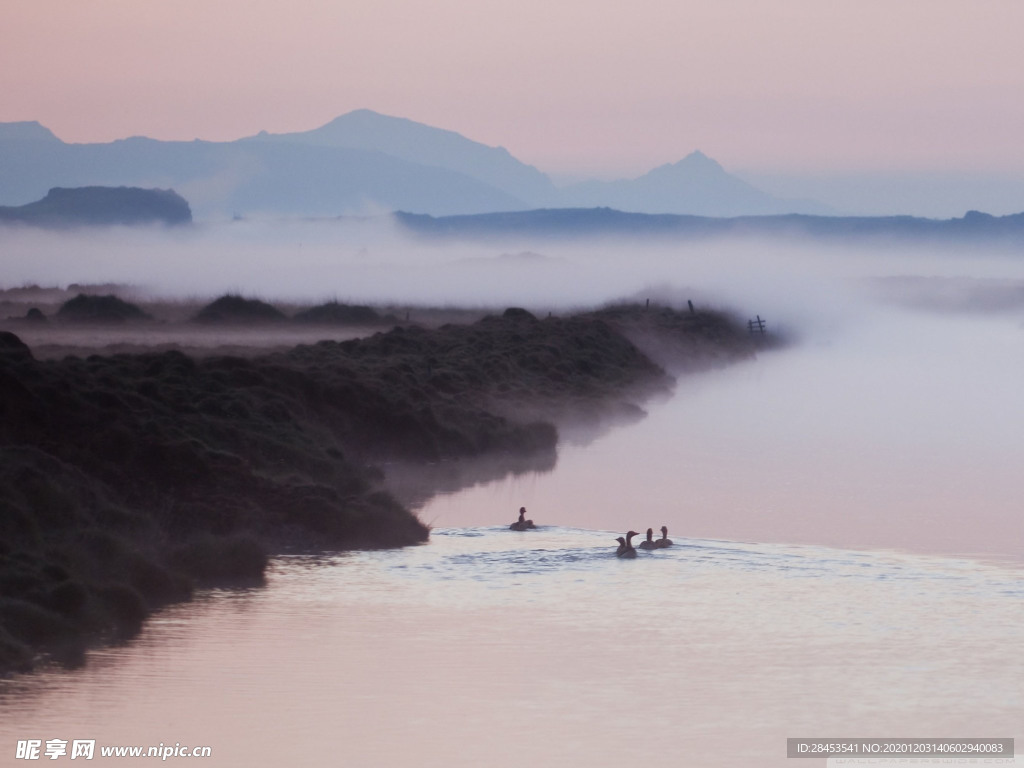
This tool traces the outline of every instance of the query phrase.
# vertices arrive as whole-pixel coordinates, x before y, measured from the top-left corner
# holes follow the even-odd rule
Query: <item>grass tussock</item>
[[[293,316],[293,320],[303,323],[330,325],[353,325],[360,326],[395,325],[399,320],[392,314],[382,315],[376,310],[369,306],[363,305],[354,305],[332,301],[299,311]]]
[[[56,319],[61,322],[107,324],[122,324],[127,322],[152,320],[152,318],[139,307],[114,295],[94,295],[81,293],[62,304],[56,314]]]
[[[194,316],[193,321],[202,324],[237,324],[270,323],[284,322],[287,318],[282,312],[272,305],[257,299],[250,299],[237,295],[230,294],[222,296],[205,306]]]

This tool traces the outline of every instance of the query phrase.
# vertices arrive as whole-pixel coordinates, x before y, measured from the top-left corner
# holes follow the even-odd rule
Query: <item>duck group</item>
[[[647,550],[651,550],[669,547],[673,544],[672,540],[667,537],[667,526],[661,526],[662,537],[659,539],[653,539],[653,528],[648,528],[646,532],[646,539],[639,544],[639,549]],[[616,552],[616,556],[630,558],[637,556],[637,549],[632,544],[630,539],[638,533],[634,531],[629,531],[624,538],[619,536],[616,540],[619,544]]]
[[[639,535],[637,531],[629,530],[626,535],[615,538],[618,544],[615,555],[620,558],[637,558],[637,548],[644,550],[654,550],[668,547],[673,545],[673,541],[669,539],[667,526],[661,526],[660,530],[662,535],[659,539],[653,539],[653,528],[647,528],[646,537],[636,548],[632,543],[633,536]],[[526,519],[526,507],[521,507],[516,521],[509,525],[509,529],[515,531],[525,531],[537,528],[532,519]]]

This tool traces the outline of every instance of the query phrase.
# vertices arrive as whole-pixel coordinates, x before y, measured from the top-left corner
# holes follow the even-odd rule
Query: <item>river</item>
[[[923,440],[929,410],[883,419],[912,385],[887,368],[883,385],[863,374],[856,387],[840,385],[864,359],[802,346],[730,368],[685,379],[671,401],[651,404],[648,418],[585,440],[569,437],[552,472],[513,476],[433,498],[420,511],[436,527],[428,544],[403,550],[278,557],[263,588],[203,592],[194,602],[162,610],[131,643],[93,650],[82,670],[51,670],[0,682],[0,742],[9,758],[20,739],[95,739],[98,745],[210,745],[214,766],[594,766],[634,764],[673,766],[784,765],[786,737],[1020,737],[1024,711],[1024,593],[1019,512],[1011,462],[999,462],[1001,440],[1020,435],[1020,412],[1000,411],[990,400],[973,408],[975,431],[989,427],[983,447],[961,437],[958,410]],[[676,545],[625,561],[614,557],[615,535],[667,524]],[[506,528],[522,503],[541,528],[519,534]],[[971,348],[1007,323],[988,320],[970,334]],[[840,407],[853,389],[875,393],[854,410]],[[920,373],[930,354],[926,348],[905,369]],[[954,477],[942,468],[959,460],[965,470]],[[943,385],[928,400],[945,403]]]
[[[13,765],[19,740],[95,740],[97,762],[148,764],[154,759],[102,758],[101,746],[210,746],[210,766],[690,766],[784,766],[788,737],[1023,737],[1024,710],[1024,524],[1019,467],[1024,450],[1024,410],[1020,406],[1024,336],[1019,297],[998,311],[951,305],[941,280],[917,307],[875,298],[819,314],[793,346],[724,369],[683,377],[671,399],[647,404],[647,418],[597,434],[565,433],[554,470],[513,475],[434,496],[418,512],[434,529],[429,543],[403,550],[283,556],[273,559],[264,588],[207,591],[158,613],[130,643],[94,649],[80,670],[47,669],[0,681],[0,763]],[[675,546],[623,561],[614,556],[615,536],[667,525]],[[519,534],[506,528],[524,504],[540,529]],[[830,297],[810,283],[797,306],[828,305]],[[1019,290],[1018,262],[1000,258],[1000,268]]]

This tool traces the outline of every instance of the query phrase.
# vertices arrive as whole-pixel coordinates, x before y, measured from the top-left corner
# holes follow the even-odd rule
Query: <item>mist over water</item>
[[[503,308],[512,305],[556,313],[629,297],[728,309],[743,319],[759,315],[794,342],[784,350],[760,354],[758,361],[680,380],[676,399],[648,405],[650,416],[613,441],[578,444],[567,434],[554,473],[529,474],[426,503],[422,516],[441,525],[483,525],[526,504],[548,523],[616,529],[661,524],[696,535],[750,540],[1013,556],[1024,556],[1024,524],[1019,509],[1018,459],[1024,448],[1024,410],[1019,407],[1019,384],[1024,378],[1024,261],[1018,253],[973,247],[947,248],[877,244],[854,248],[810,242],[742,240],[672,243],[643,240],[424,241],[407,237],[386,217],[313,222],[239,222],[178,230],[112,230],[66,234],[0,229],[4,286],[112,282],[132,284],[142,296],[211,298],[230,290],[267,299]]]
[[[713,240],[676,243],[647,239],[610,238],[569,240],[517,239],[464,242],[412,238],[387,216],[360,219],[260,221],[200,224],[182,229],[120,228],[56,232],[0,227],[0,246],[5,257],[0,288],[25,284],[128,283],[164,297],[212,296],[232,290],[269,299],[317,301],[329,298],[376,302],[565,308],[602,302],[661,288],[683,302],[687,298],[729,305],[737,310],[771,312],[774,322],[797,323],[806,332],[836,319],[845,310],[863,312],[861,278],[892,276],[963,277],[1021,280],[1019,254],[964,245],[963,249],[886,245],[849,247],[795,240]]]
[[[640,530],[665,524],[678,535],[718,537],[736,541],[782,542],[1007,558],[1019,564],[1024,553],[1018,475],[1022,421],[1015,404],[1014,381],[1001,370],[1009,350],[1020,348],[1020,330],[991,321],[960,324],[944,318],[942,323],[921,323],[916,347],[884,346],[885,328],[864,327],[875,346],[865,351],[866,340],[851,333],[844,345],[805,345],[720,371],[683,378],[672,401],[650,405],[648,418],[588,445],[562,445],[555,473],[516,478],[433,500],[420,511],[423,519],[441,525],[477,524],[491,509],[511,511],[524,503],[534,518],[559,524]]]

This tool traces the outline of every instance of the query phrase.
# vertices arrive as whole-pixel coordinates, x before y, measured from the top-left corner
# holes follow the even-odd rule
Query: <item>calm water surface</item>
[[[613,556],[613,533],[554,526],[517,534],[502,527],[437,529],[428,545],[397,551],[277,558],[265,589],[208,592],[192,604],[173,607],[150,621],[141,637],[126,646],[94,651],[86,668],[0,683],[0,739],[9,757],[18,738],[95,738],[99,744],[209,744],[216,766],[423,766],[784,765],[786,736],[1021,735],[1024,690],[1024,573],[967,560],[675,537],[676,546],[623,561]]]

